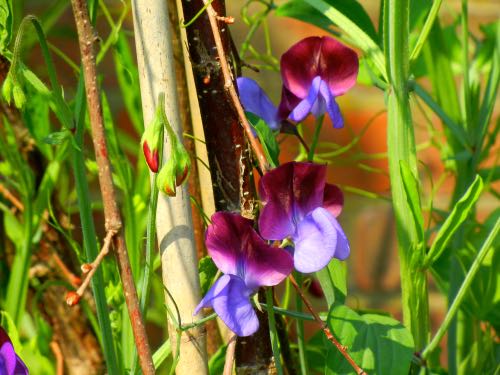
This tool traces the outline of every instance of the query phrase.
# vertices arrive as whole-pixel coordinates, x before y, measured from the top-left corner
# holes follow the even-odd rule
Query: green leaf
[[[225,362],[225,357],[226,353],[227,345],[223,345],[212,355],[208,362],[209,374],[212,375],[218,375],[223,373]]]
[[[426,258],[425,264],[428,266],[438,259],[445,249],[454,234],[465,220],[471,211],[474,205],[479,198],[483,188],[483,180],[478,174],[472,184],[461,198],[455,205],[452,211],[439,230]]]
[[[218,270],[216,266],[211,257],[207,256],[200,259],[198,269],[199,267],[200,286],[202,295],[205,295],[212,284],[213,280],[216,275]]]
[[[372,314],[360,315],[343,305],[333,305],[329,313],[327,322],[329,328],[343,346],[347,347],[352,359],[367,373],[371,375],[408,375],[414,348],[413,338],[408,330],[398,321],[387,316]],[[328,350],[325,370],[325,374],[355,374],[354,370],[334,345],[330,344]]]
[[[279,149],[279,145],[273,132],[265,122],[261,119],[255,115],[247,112],[247,117],[249,121],[252,125],[255,130],[260,141],[263,147],[263,150],[267,160],[271,165],[272,167],[276,167],[280,164],[278,159],[280,150]]]
[[[334,303],[344,303],[347,293],[347,264],[336,259],[334,259],[328,264],[329,265],[316,273],[316,274],[323,290],[328,306],[330,306]]]
[[[418,230],[417,232],[419,236],[419,242],[423,244],[425,239],[424,232],[424,222],[423,218],[421,205],[418,185],[418,181],[411,171],[407,163],[402,160],[401,159],[400,164],[401,177],[402,179],[407,200],[409,205],[416,225]]]
[[[280,16],[284,16],[297,19],[317,26],[331,33],[332,27],[337,25],[336,23],[314,7],[301,0],[292,0],[280,6],[276,9],[276,14]],[[377,41],[377,33],[371,20],[366,11],[358,1],[352,0],[324,0],[331,6],[336,8],[344,14],[362,30],[373,40]]]
[[[64,131],[59,131],[51,133],[42,140],[45,143],[51,145],[59,145],[63,143],[66,139],[70,137],[70,132],[66,130],[62,130]]]
[[[331,21],[344,31],[351,40],[364,52],[367,57],[371,58],[382,76],[386,78],[385,58],[379,46],[376,41],[376,32],[374,37],[372,33],[365,23],[360,22],[360,19],[364,19],[364,16],[360,16],[364,11],[357,2],[344,0],[342,1],[303,0]]]
[[[8,46],[10,42],[12,37],[13,17],[11,0],[0,0],[0,53],[4,53]]]

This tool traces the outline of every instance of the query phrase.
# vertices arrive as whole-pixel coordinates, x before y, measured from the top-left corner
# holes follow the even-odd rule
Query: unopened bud
[[[12,92],[13,86],[11,78],[9,73],[5,79],[3,84],[2,87],[2,96],[8,104],[10,104],[12,99]]]
[[[189,155],[183,145],[179,142],[177,146],[177,153],[176,157],[177,161],[176,170],[176,185],[179,186],[185,181],[188,175],[191,163]]]
[[[68,291],[66,295],[66,303],[70,306],[74,306],[79,303],[80,298],[81,298],[79,294],[74,291]]]
[[[22,88],[18,85],[14,85],[12,92],[13,97],[16,108],[21,109],[23,108],[26,102],[26,97]]]
[[[157,111],[153,120],[145,130],[142,137],[141,141],[143,148],[144,155],[147,163],[151,171],[155,173],[158,172],[159,164],[159,157],[158,150],[160,145],[161,137],[163,133],[163,127],[160,116]]]
[[[157,177],[157,185],[158,189],[167,195],[172,197],[176,196],[176,167],[175,158],[171,157],[168,161],[162,168],[159,173]]]

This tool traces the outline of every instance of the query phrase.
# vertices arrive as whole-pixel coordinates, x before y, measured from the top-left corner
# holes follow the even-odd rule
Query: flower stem
[[[302,375],[308,375],[307,367],[308,369],[307,363],[307,359],[305,353],[304,322],[300,319],[296,320],[297,338],[297,342],[299,353],[300,370]],[[302,306],[303,308],[301,294],[297,293],[296,298],[295,305],[296,303],[296,309],[298,313],[302,313]],[[297,272],[296,275],[298,285],[301,286],[302,284],[302,274]]]
[[[269,329],[271,341],[272,348],[276,370],[278,375],[283,375],[283,370],[281,362],[281,358],[279,342],[278,333],[277,333],[275,317],[273,307],[273,288],[269,286],[266,290],[266,301],[268,308],[267,308],[269,323]]]
[[[323,122],[324,118],[324,115],[320,115],[316,120],[315,128],[310,148],[308,152],[308,159],[309,161],[313,161],[315,152],[319,139],[319,137]]]
[[[414,338],[415,345],[418,351],[426,346],[429,336],[429,315],[427,281],[425,270],[421,267],[425,257],[425,247],[418,235],[422,230],[419,226],[418,220],[413,215],[408,203],[401,172],[401,163],[405,164],[414,176],[418,176],[415,138],[410,106],[408,85],[409,73],[408,67],[409,53],[408,43],[409,29],[409,0],[389,0],[385,2],[384,13],[384,39],[387,68],[390,84],[388,99],[388,133],[387,138],[391,189],[397,230],[400,266],[403,315],[404,323],[410,330]]]

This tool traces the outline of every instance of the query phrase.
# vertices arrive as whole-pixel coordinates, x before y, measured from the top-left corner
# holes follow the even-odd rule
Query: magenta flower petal
[[[248,251],[248,255],[245,261],[245,266],[244,276],[245,284],[252,289],[256,289],[260,286],[273,286],[278,284],[286,278],[290,274],[293,269],[293,259],[290,253],[283,249],[269,246],[254,232],[257,238],[252,241],[253,247]]]
[[[304,273],[310,273],[318,271],[326,266],[334,256],[337,246],[337,229],[334,223],[335,219],[325,208],[318,207],[304,218],[297,226],[297,232],[292,236],[295,244],[294,259],[294,265],[297,270]]]
[[[242,254],[242,242],[248,235],[249,230],[253,230],[251,226],[252,221],[244,218],[237,214],[226,212],[217,212],[211,217],[212,224],[208,226],[206,233],[206,244],[209,254],[219,269],[225,274],[229,274],[238,275],[238,260]]]
[[[328,85],[333,96],[341,96],[356,84],[359,67],[358,57],[355,51],[351,49],[334,39],[329,37],[323,37],[321,47],[321,58],[319,63],[320,73],[321,77]]]
[[[254,114],[264,120],[269,127],[273,130],[280,130],[280,122],[278,119],[277,107],[273,104],[269,98],[259,85],[252,79],[244,77],[238,77],[237,82],[240,99],[245,110],[246,111]]]
[[[237,276],[231,275],[223,275],[212,287],[205,296],[195,310],[196,315],[202,307],[212,307],[219,316],[230,329],[239,336],[249,336],[257,331],[259,324],[257,316],[250,302],[250,295],[254,292],[246,286],[244,281]]]
[[[300,222],[309,212],[323,204],[324,189],[326,174],[326,166],[310,163],[290,162],[272,170],[262,177],[259,186],[260,196],[264,204],[259,219],[259,229],[262,236],[270,240],[281,240],[296,233],[296,223]]]
[[[11,341],[6,332],[0,327],[0,375],[28,375],[29,373],[27,368],[23,362],[15,352]]]
[[[308,94],[311,83],[314,78],[320,75],[319,63],[321,58],[321,51],[322,37],[308,37],[295,44],[282,55],[280,63],[283,84],[291,93],[300,98],[305,98]]]
[[[342,210],[344,202],[344,196],[342,192],[338,186],[331,184],[326,183],[324,190],[324,198],[322,206],[328,210],[332,214],[336,217],[338,217]]]
[[[238,214],[226,212],[217,212],[212,217],[212,224],[208,227],[206,237],[206,244],[210,255],[219,269],[226,274],[236,275],[243,279],[248,288],[255,289],[261,286],[274,286],[283,280],[293,270],[293,261],[289,253],[282,249],[271,247],[261,238],[253,228],[252,221],[244,218]]]
[[[356,82],[359,65],[357,54],[351,49],[332,38],[326,37],[312,37],[306,38],[295,44],[286,52],[281,56],[281,71],[284,85],[291,93],[300,98],[305,98],[308,94],[311,83],[315,76],[319,76],[326,82],[333,96],[340,96],[350,89]]]

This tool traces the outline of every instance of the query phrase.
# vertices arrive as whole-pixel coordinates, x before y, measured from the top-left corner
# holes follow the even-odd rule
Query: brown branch
[[[14,207],[16,207],[19,211],[23,211],[24,209],[23,203],[18,199],[6,188],[1,184],[0,185],[0,194],[1,194],[8,200],[12,203]]]
[[[218,25],[218,15],[212,6],[210,0],[203,0],[204,4],[207,5],[207,13],[214,38],[214,40],[219,58],[221,70],[225,80],[224,87],[228,92],[241,123],[246,133],[249,142],[252,148],[261,169],[264,173],[270,169],[261,146],[254,135],[253,136],[252,128],[245,115],[245,113],[234,85],[232,76],[224,50]]]
[[[334,344],[339,351],[349,363],[353,368],[358,375],[367,375],[365,371],[359,367],[348,353],[347,348],[340,343],[333,335],[328,327],[321,319],[314,309],[309,301],[305,296],[296,281],[292,274],[290,274],[289,279],[292,284],[303,301],[307,308],[313,316],[315,320],[323,331],[327,339]]]
[[[59,375],[64,375],[64,364],[63,355],[61,349],[61,348],[57,342],[58,341],[51,341],[49,345],[50,348],[56,360],[56,374]]]
[[[69,306],[73,306],[78,303],[80,299],[83,295],[98,267],[104,258],[109,252],[110,247],[112,238],[116,235],[116,231],[112,230],[109,230],[106,235],[103,246],[101,250],[95,260],[90,264],[86,263],[81,266],[83,273],[86,274],[85,278],[79,287],[76,292],[68,292],[67,296],[66,301]]]
[[[139,304],[124,237],[120,212],[118,208],[115,188],[112,180],[111,165],[108,155],[99,89],[97,81],[96,58],[94,44],[97,38],[90,21],[87,6],[85,0],[71,0],[72,6],[78,33],[80,50],[83,68],[86,93],[96,161],[99,169],[99,181],[103,201],[106,232],[115,231],[114,242],[127,307],[129,314],[140,363],[144,375],[153,375],[155,372],[144,323]]]
[[[223,375],[231,375],[232,373],[235,355],[236,344],[237,340],[237,336],[233,335],[230,339],[227,345],[225,358],[225,362],[223,371]]]

